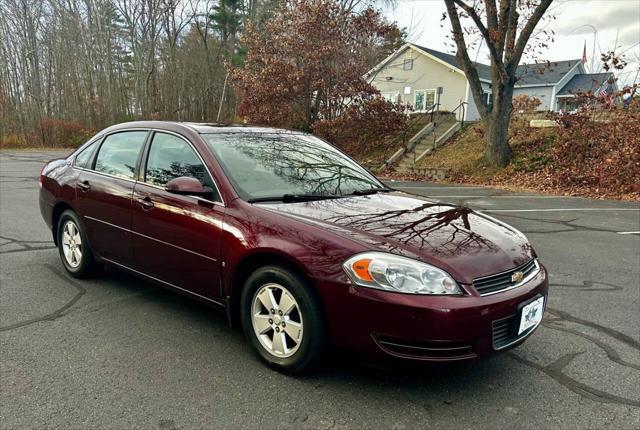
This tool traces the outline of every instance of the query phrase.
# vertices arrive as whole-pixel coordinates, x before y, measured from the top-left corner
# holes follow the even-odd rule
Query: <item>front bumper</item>
[[[425,296],[395,293],[349,285],[334,285],[332,290],[340,289],[345,293],[338,295],[332,294],[324,301],[330,333],[335,345],[357,350],[372,356],[432,361],[460,360],[473,358],[512,348],[526,339],[537,327],[532,328],[518,336],[516,323],[520,318],[520,309],[523,304],[541,296],[545,298],[545,308],[548,289],[546,269],[541,265],[539,273],[520,287],[481,298],[474,290],[465,296]]]

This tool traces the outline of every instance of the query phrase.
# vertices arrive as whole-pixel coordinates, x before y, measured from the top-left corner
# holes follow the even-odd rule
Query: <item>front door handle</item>
[[[145,196],[144,198],[138,198],[137,201],[142,207],[145,210],[149,210],[153,208],[154,204],[149,196]]]
[[[78,183],[77,184],[78,188],[79,188],[84,192],[86,192],[90,190],[91,188],[89,181],[86,180]]]

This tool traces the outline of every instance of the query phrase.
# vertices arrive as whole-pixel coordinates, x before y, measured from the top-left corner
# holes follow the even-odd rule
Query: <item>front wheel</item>
[[[57,228],[59,253],[64,266],[68,273],[77,278],[81,278],[93,275],[99,272],[102,267],[100,263],[96,262],[89,246],[87,238],[77,215],[72,210],[66,210],[60,217]]]
[[[270,366],[280,371],[291,374],[303,372],[316,363],[323,351],[325,344],[325,327],[319,302],[308,284],[293,272],[276,266],[268,266],[256,270],[247,280],[243,289],[241,300],[241,315],[243,328],[247,337],[262,359]]]

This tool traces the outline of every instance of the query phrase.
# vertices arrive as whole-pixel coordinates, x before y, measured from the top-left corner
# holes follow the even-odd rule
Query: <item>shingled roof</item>
[[[560,81],[580,60],[572,60],[558,61],[530,64],[523,64],[518,66],[516,75],[519,79],[515,86],[544,85],[553,85]],[[438,51],[418,45],[411,44],[417,48],[460,70],[463,70],[456,56]],[[476,69],[481,80],[491,81],[491,69],[489,65],[475,62]]]
[[[555,61],[533,64],[523,64],[518,66],[516,75],[519,79],[516,85],[522,86],[533,85],[552,85],[557,83],[574,67],[582,60],[577,59],[575,60]]]
[[[596,93],[599,89],[603,87],[608,80],[614,76],[609,72],[607,73],[603,73],[585,74],[575,75],[562,89],[558,94],[558,96],[566,95],[570,95],[582,92],[586,93],[589,92]]]

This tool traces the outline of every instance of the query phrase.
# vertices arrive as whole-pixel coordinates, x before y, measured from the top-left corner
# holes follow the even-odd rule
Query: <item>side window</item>
[[[209,187],[215,194],[215,187],[204,165],[190,144],[178,137],[173,135],[157,132],[154,136],[150,148],[146,165],[145,182],[163,187],[172,179],[183,176],[193,177],[199,180],[204,186]],[[215,200],[220,200],[216,195]]]
[[[91,168],[88,164],[95,149],[97,145],[100,140],[96,140],[98,141],[92,143],[80,152],[75,158],[74,165],[80,168]]]
[[[110,135],[106,138],[100,148],[96,158],[95,167],[96,171],[127,179],[135,179],[135,168],[140,151],[144,144],[147,133],[146,131],[132,131],[130,132],[122,132]]]

